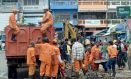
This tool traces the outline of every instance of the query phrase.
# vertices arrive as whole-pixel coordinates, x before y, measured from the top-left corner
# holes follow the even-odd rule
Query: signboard
[[[117,7],[117,16],[130,16],[130,11],[131,13],[130,8],[129,6],[119,6],[121,7]]]
[[[92,26],[96,25],[94,26],[99,25],[101,24],[100,21],[100,20],[85,20],[85,25]]]

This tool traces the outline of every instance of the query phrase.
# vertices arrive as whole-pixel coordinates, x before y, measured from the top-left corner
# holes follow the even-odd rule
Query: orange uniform
[[[35,50],[32,46],[31,48],[28,48],[27,53],[27,64],[29,68],[29,76],[31,76],[35,74]]]
[[[58,56],[60,55],[60,51],[58,47],[54,45],[52,45],[52,46],[54,50],[54,66],[52,66],[52,77],[57,77],[58,70],[60,62],[59,61]]]
[[[83,68],[87,71],[88,70],[88,66],[90,63],[90,53],[87,51],[84,58],[84,63],[85,67]]]
[[[53,49],[51,45],[49,43],[46,43],[42,44],[36,44],[36,48],[40,48],[40,53],[39,60],[41,61],[40,70],[40,76],[44,76],[43,75],[47,76],[51,76],[51,66],[53,53]]]
[[[9,18],[9,25],[11,29],[12,29],[14,34],[17,34],[19,31],[19,29],[16,22],[15,14],[12,14]]]
[[[95,45],[96,46],[93,46],[91,50],[91,54],[90,61],[92,61],[92,69],[94,70],[98,70],[99,66],[99,65],[94,63],[95,60],[99,60],[100,58],[100,48]]]
[[[112,58],[117,57],[118,52],[117,48],[116,48],[111,45],[110,46],[109,45],[107,49],[108,51],[109,57]]]
[[[54,33],[53,20],[53,16],[52,15],[48,10],[45,14],[45,16],[43,16],[43,21],[41,29],[40,29],[43,34],[45,33],[46,35],[50,40],[50,41],[54,39],[55,31]]]

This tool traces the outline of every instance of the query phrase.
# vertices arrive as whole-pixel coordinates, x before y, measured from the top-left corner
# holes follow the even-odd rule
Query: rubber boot
[[[45,79],[51,79],[51,77],[45,76]]]
[[[116,73],[117,72],[113,72],[112,77],[115,77]]]
[[[34,79],[34,75],[28,77],[31,79]]]
[[[16,41],[16,35],[14,34],[12,34],[11,39],[12,41]]]
[[[56,77],[52,77],[52,79],[56,79]]]
[[[111,76],[111,69],[109,69],[108,71],[110,78]]]
[[[40,79],[43,79],[43,76],[40,76]]]

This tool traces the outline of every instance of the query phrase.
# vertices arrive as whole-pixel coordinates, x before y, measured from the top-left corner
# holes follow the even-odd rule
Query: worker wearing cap
[[[60,56],[60,51],[58,47],[57,46],[57,40],[55,38],[53,41],[53,45],[52,45],[54,53],[54,64],[51,69],[52,69],[51,73],[52,71],[52,79],[56,79],[57,77],[58,69],[60,64],[64,63],[63,62]]]
[[[12,12],[13,14],[10,15],[9,20],[9,26],[13,32],[11,38],[12,41],[16,41],[16,35],[18,34],[19,30],[19,29],[16,22],[16,18],[15,18],[18,11],[15,9],[13,9]]]
[[[48,38],[44,38],[42,39],[43,43],[37,44],[36,43],[35,47],[40,49],[40,53],[39,60],[41,61],[40,70],[40,79],[43,79],[44,76],[45,78],[48,79],[51,77],[51,68],[52,64],[54,61],[53,53],[53,49],[51,45],[50,46]]]
[[[31,43],[28,49],[27,50],[27,62],[29,73],[28,74],[30,78],[31,79],[35,79],[34,76],[36,67],[35,69],[35,65],[36,60],[35,55],[35,47],[34,49],[35,45],[34,42],[31,42]]]
[[[100,53],[99,42],[97,42],[96,45],[95,45],[91,48],[91,52],[90,61],[92,61],[92,69],[94,70],[98,70],[99,66],[99,64],[95,64],[94,62],[95,60],[99,60],[100,58]]]
[[[53,21],[53,16],[49,10],[50,9],[44,9],[44,11],[45,15],[43,16],[42,25],[41,29],[40,29],[44,37],[46,33],[46,36],[50,39],[48,40],[53,40],[54,38],[55,32],[54,34]]]

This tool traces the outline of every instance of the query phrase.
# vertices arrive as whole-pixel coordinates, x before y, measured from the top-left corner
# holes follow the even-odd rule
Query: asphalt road
[[[8,62],[6,60],[4,51],[0,51],[0,79],[8,79],[7,74],[8,73],[7,70],[7,66],[6,62]]]
[[[7,75],[8,73],[7,68],[8,70],[7,65],[6,63],[8,62],[6,60],[4,51],[0,51],[0,79],[8,79]],[[123,69],[125,70],[120,70],[122,71],[117,70],[116,79],[131,79],[131,71],[127,70],[129,69]],[[25,73],[23,68],[21,71],[20,69],[20,74],[18,75],[22,76],[26,74],[26,75],[29,73]],[[100,65],[100,70],[102,68]],[[25,79],[27,79],[26,77]],[[102,70],[103,72],[103,69]],[[23,79],[23,78],[22,77],[22,79]],[[107,77],[107,79],[108,79],[108,78]]]

